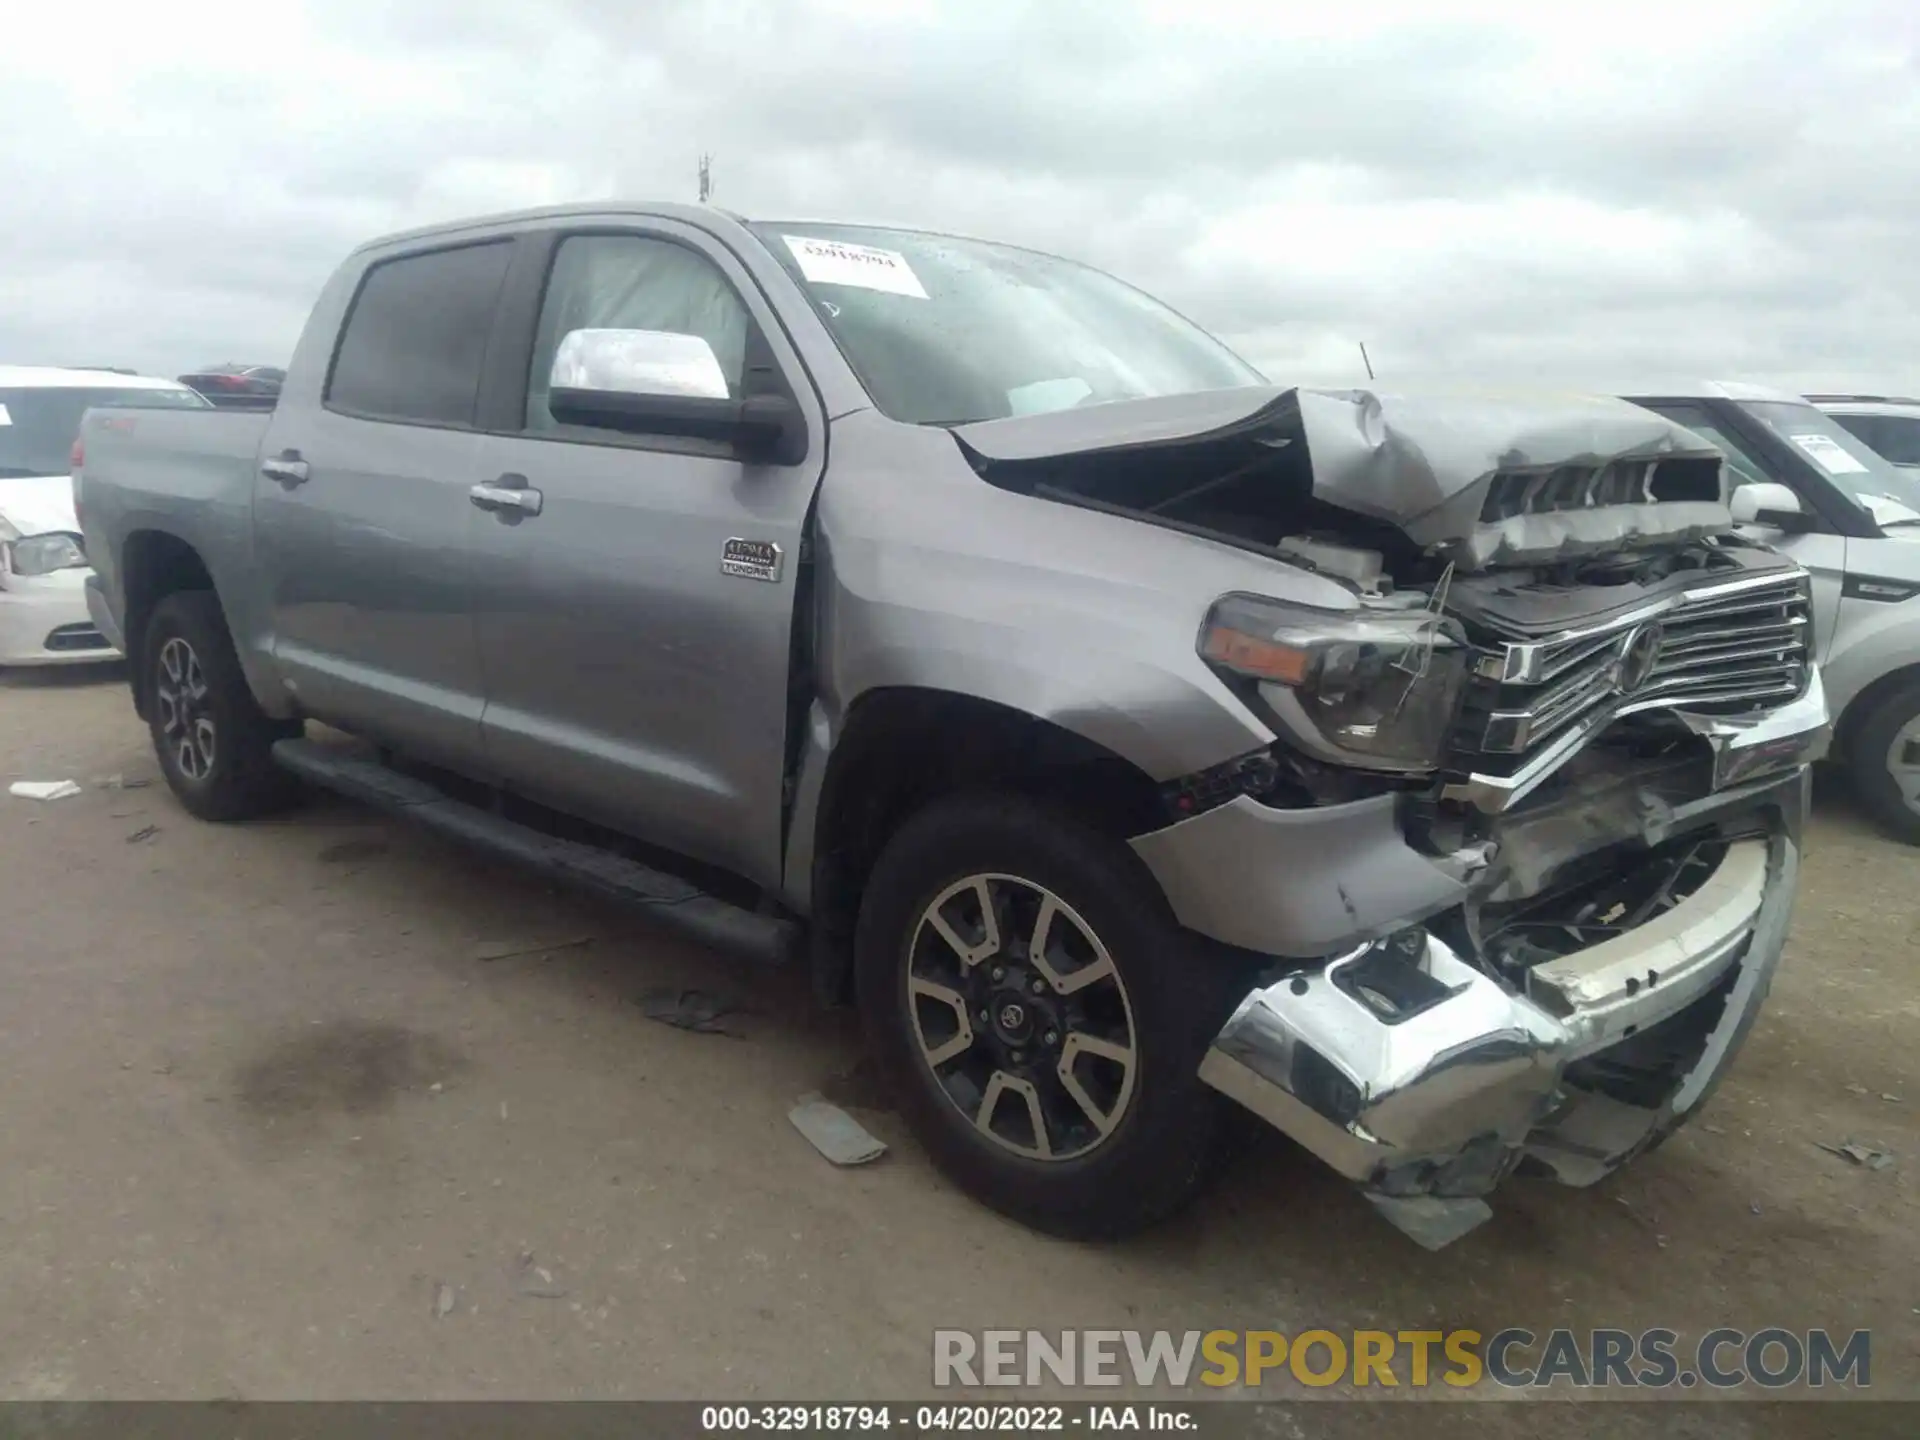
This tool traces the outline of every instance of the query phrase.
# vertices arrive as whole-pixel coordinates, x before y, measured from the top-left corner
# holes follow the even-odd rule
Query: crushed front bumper
[[[1246,996],[1200,1066],[1202,1079],[1269,1121],[1364,1189],[1388,1217],[1426,1243],[1445,1243],[1490,1215],[1483,1196],[1526,1156],[1566,1183],[1591,1184],[1687,1118],[1719,1077],[1751,1025],[1779,961],[1795,886],[1798,842],[1784,833],[1734,842],[1701,889],[1640,929],[1534,968],[1518,994],[1460,958],[1443,940],[1417,928],[1358,948],[1311,975],[1297,975]],[[1659,1106],[1638,1106],[1562,1083],[1566,1067],[1696,1006],[1717,1006],[1694,1061]],[[1431,1000],[1398,1014],[1381,1014],[1363,972],[1383,962],[1414,968],[1434,982]]]
[[[1684,899],[1632,929],[1525,969],[1524,978],[1499,978],[1457,950],[1461,932],[1434,909],[1445,887],[1423,883],[1392,893],[1339,890],[1340,912],[1364,928],[1319,967],[1302,966],[1245,996],[1201,1063],[1201,1078],[1267,1120],[1359,1186],[1384,1214],[1425,1245],[1445,1245],[1491,1215],[1484,1196],[1523,1162],[1568,1184],[1588,1185],[1653,1144],[1696,1111],[1750,1030],[1780,958],[1796,885],[1799,835],[1810,789],[1809,761],[1825,749],[1825,708],[1817,684],[1806,700],[1756,725],[1702,729],[1714,752],[1714,790],[1683,810],[1650,806],[1640,838],[1650,846],[1677,834],[1727,832],[1715,868]],[[1667,1020],[1685,1036],[1657,1076],[1658,1096],[1639,1090],[1630,1101],[1591,1082],[1594,1069],[1617,1068]],[[1266,861],[1285,875],[1290,858],[1240,853],[1231,874]],[[1261,904],[1288,913],[1284,883]],[[1403,921],[1386,931],[1379,919],[1403,902]],[[1323,879],[1310,854],[1298,870]],[[1472,878],[1448,874],[1446,881],[1467,888]]]

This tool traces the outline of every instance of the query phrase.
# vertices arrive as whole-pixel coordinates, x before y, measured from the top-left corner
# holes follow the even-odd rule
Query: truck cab
[[[1920,843],[1920,606],[1910,603],[1920,597],[1920,471],[1891,463],[1863,440],[1845,418],[1792,393],[1731,381],[1669,386],[1629,398],[1707,438],[1726,455],[1734,514],[1746,531],[1801,563],[1812,577],[1814,640],[1836,726],[1835,755],[1849,767],[1859,796],[1888,829],[1910,843]]]

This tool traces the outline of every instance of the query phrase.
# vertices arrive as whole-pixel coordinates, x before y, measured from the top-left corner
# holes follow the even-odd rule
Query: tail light
[[[76,438],[70,450],[70,472],[77,478],[84,461],[84,439]]]

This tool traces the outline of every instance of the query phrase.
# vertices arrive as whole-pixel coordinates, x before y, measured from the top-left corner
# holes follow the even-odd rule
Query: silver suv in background
[[[1850,769],[1862,800],[1893,833],[1920,845],[1920,472],[1893,465],[1854,432],[1855,417],[1829,413],[1798,395],[1733,381],[1661,386],[1630,398],[1712,442],[1725,453],[1733,485],[1732,508],[1744,531],[1797,559],[1812,574],[1814,646],[1835,720],[1834,754]]]
[[[1901,467],[1920,469],[1920,399],[1867,395],[1832,395],[1821,394],[1804,397],[1834,418],[1889,462]]]
[[[76,491],[104,622],[126,633],[134,693],[173,793],[196,816],[235,821],[286,800],[290,775],[340,789],[551,875],[635,899],[666,924],[742,955],[807,963],[820,996],[854,998],[905,1117],[949,1176],[1002,1210],[1056,1233],[1110,1237],[1169,1213],[1206,1175],[1228,1096],[1300,1141],[1421,1242],[1439,1245],[1491,1214],[1485,1197],[1522,1163],[1588,1185],[1694,1116],[1753,1024],[1780,954],[1795,885],[1808,762],[1826,745],[1826,705],[1805,638],[1808,578],[1794,561],[1734,532],[1719,452],[1673,423],[1606,396],[1401,395],[1275,387],[1193,323],[1099,271],[1016,247],[910,231],[743,219],[703,207],[598,205],[523,213],[391,237],[350,255],[316,303],[274,411],[90,417]],[[302,733],[309,718],[367,742],[359,752]]]

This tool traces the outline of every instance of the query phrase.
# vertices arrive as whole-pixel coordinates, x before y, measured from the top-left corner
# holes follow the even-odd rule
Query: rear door
[[[675,221],[634,218],[601,229],[559,227],[530,237],[506,310],[524,339],[514,386],[480,455],[473,478],[534,493],[537,513],[520,506],[472,512],[479,575],[475,613],[488,692],[483,730],[490,764],[512,789],[770,884],[779,879],[790,657],[803,527],[820,473],[825,427],[817,399],[767,302],[737,259],[711,235]],[[748,354],[770,358],[806,413],[811,443],[802,464],[744,463],[727,443],[559,425],[544,402],[555,349],[568,331],[591,328],[645,329],[701,338],[711,349],[731,395],[739,396]]]
[[[271,601],[274,655],[307,714],[423,756],[467,769],[480,768],[481,671],[471,606],[475,577],[468,541],[472,511],[467,494],[480,464],[476,412],[485,357],[515,243],[509,238],[382,256],[367,269],[349,303],[333,355],[319,394],[287,395],[268,428],[256,490],[256,540]]]

